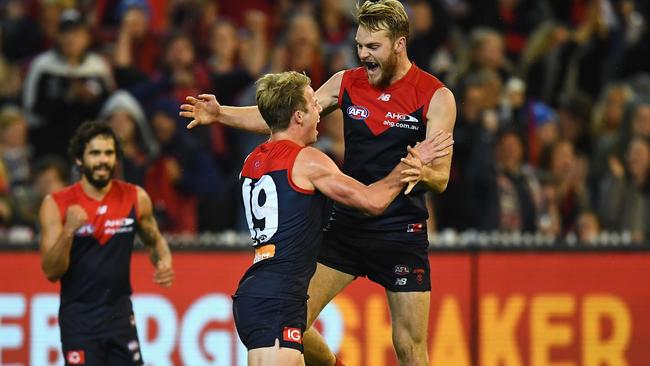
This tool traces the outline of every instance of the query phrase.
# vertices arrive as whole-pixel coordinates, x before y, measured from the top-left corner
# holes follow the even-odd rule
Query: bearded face
[[[85,148],[82,159],[76,161],[80,166],[82,175],[91,185],[98,189],[106,187],[114,176],[116,164],[116,153],[115,142],[111,137],[99,135],[95,137],[88,142]]]
[[[113,179],[115,171],[115,164],[104,163],[100,163],[93,165],[88,164],[84,163],[81,168],[81,171],[83,175],[91,185],[98,189],[101,189],[107,186],[109,182]]]
[[[396,50],[395,42],[389,37],[386,31],[371,32],[362,27],[359,27],[356,35],[358,56],[362,65],[366,68],[369,81],[370,84],[381,89],[388,87],[395,74],[398,62],[398,56]]]

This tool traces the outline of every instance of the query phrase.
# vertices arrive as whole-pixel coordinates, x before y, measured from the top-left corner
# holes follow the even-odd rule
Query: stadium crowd
[[[33,240],[38,234],[36,213],[43,197],[69,183],[76,174],[64,150],[75,128],[85,120],[103,120],[114,128],[124,150],[117,177],[143,186],[151,197],[161,230],[170,234],[247,230],[237,192],[238,174],[246,155],[266,137],[235,130],[216,124],[187,131],[178,113],[185,96],[212,92],[223,105],[254,105],[254,81],[264,73],[293,70],[307,73],[316,88],[338,70],[357,66],[352,16],[356,0],[92,0],[5,0],[0,3],[0,237],[13,242]],[[626,233],[633,241],[644,242],[650,228],[650,2],[639,0],[404,0],[412,23],[407,54],[416,65],[440,78],[456,95],[458,110],[451,178],[445,193],[431,197],[431,231],[444,229],[542,233],[559,239],[571,234],[588,243],[603,230]],[[318,146],[337,161],[342,162],[344,151],[340,110],[322,119]]]

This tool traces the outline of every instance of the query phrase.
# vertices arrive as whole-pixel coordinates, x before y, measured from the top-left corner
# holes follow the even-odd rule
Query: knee
[[[398,358],[401,364],[413,365],[418,364],[416,360],[427,359],[427,349],[426,334],[414,334],[407,332],[396,332],[393,337],[394,347]]]

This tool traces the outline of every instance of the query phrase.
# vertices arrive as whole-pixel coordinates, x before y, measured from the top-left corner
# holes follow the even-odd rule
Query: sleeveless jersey
[[[435,91],[444,86],[437,78],[419,69],[414,63],[404,77],[384,90],[380,90],[372,86],[368,80],[366,69],[362,67],[344,71],[338,101],[344,117],[345,154],[343,168],[344,173],[367,185],[387,176],[407,153],[407,145],[413,146],[426,138],[426,116],[430,101]],[[425,188],[416,187],[409,196],[400,194],[381,216],[369,217],[357,210],[336,203],[328,226],[328,230],[341,230],[352,233],[367,232],[418,232],[423,230],[428,214],[424,199]]]
[[[117,180],[113,180],[109,191],[101,201],[89,197],[83,190],[79,182],[53,194],[63,221],[68,207],[72,205],[79,205],[86,211],[88,218],[87,223],[76,232],[71,247],[69,268],[61,279],[61,288],[59,318],[62,331],[73,331],[79,333],[97,332],[109,326],[113,318],[130,316],[132,312],[130,298],[132,291],[130,283],[130,264],[135,235],[138,214],[136,186]]]
[[[308,283],[315,270],[317,253],[321,243],[324,214],[324,196],[317,191],[309,191],[296,187],[291,178],[291,173],[297,154],[304,148],[287,139],[265,143],[257,147],[246,159],[240,177],[242,198],[255,252],[253,264],[242,277],[235,296],[245,296],[299,300],[306,300]]]

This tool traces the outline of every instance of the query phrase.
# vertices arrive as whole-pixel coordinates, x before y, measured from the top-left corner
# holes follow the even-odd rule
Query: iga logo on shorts
[[[302,344],[302,336],[301,331],[299,328],[295,328],[285,327],[283,331],[283,340],[285,341],[297,343]]]
[[[360,106],[351,106],[347,108],[347,113],[351,118],[359,120],[365,119],[369,116],[369,112],[367,108]]]
[[[83,350],[72,350],[74,351],[69,351],[66,353],[66,357],[67,363],[71,364],[72,365],[84,365],[85,363],[85,355]]]

